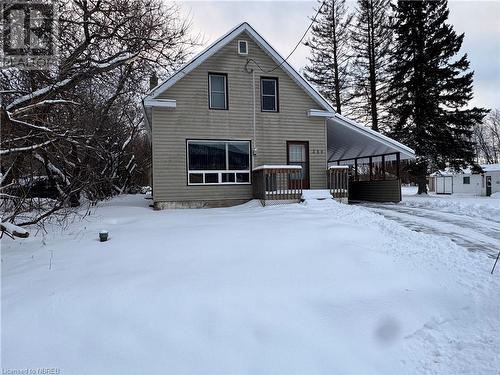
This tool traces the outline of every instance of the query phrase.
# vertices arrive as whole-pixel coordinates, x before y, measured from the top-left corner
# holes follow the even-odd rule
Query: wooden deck
[[[302,190],[301,167],[295,166],[262,166],[254,169],[252,174],[253,184],[253,194],[255,199],[259,199],[263,205],[299,202],[302,197]]]

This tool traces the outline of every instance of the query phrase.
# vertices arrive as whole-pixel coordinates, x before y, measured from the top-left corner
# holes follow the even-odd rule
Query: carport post
[[[385,167],[385,155],[383,155],[381,156],[382,160],[382,168],[383,180],[387,179],[386,178]]]
[[[372,156],[370,156],[369,159],[369,180],[372,181],[372,177],[373,173],[372,168]]]
[[[358,181],[358,169],[357,158],[355,158],[354,161],[355,177],[355,181]]]
[[[398,180],[400,177],[400,155],[399,151],[396,155],[396,173]]]

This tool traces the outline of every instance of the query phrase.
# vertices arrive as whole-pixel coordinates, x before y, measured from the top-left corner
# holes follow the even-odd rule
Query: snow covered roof
[[[166,80],[151,90],[144,99],[144,103],[154,101],[163,92],[172,86],[177,82],[196,68],[203,62],[216,53],[243,32],[246,32],[262,49],[274,60],[276,64],[281,64],[281,68],[321,106],[324,110],[331,111],[335,111],[330,103],[300,74],[259,34],[247,23],[247,22],[243,22],[218,39],[207,48],[197,55],[185,65],[178,70]]]
[[[328,156],[328,161],[351,159],[399,152],[401,160],[414,158],[415,154],[414,150],[386,136],[337,113],[333,113],[327,120]]]
[[[430,174],[429,176],[433,177],[436,176],[452,176],[453,174],[453,173],[443,170],[439,170]]]
[[[485,172],[500,171],[500,163],[496,163],[498,164],[485,164],[481,165],[482,168]]]
[[[463,174],[468,175],[473,174],[471,167],[468,167],[457,170],[448,167],[443,170],[439,170],[430,174],[430,176],[451,176],[459,174]],[[482,164],[480,165],[484,172],[487,172],[500,171],[500,163],[496,163],[498,164]]]

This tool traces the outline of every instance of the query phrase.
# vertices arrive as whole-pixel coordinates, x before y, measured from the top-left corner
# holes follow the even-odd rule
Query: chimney
[[[149,85],[150,91],[158,85],[158,76],[157,78],[156,73],[154,73],[150,76]]]

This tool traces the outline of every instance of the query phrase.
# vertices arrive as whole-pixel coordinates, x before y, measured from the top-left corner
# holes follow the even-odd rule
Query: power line
[[[250,61],[254,62],[257,67],[263,72],[266,73],[270,73],[281,67],[296,50],[303,40],[315,22],[320,12],[325,4],[326,4],[327,0],[325,0],[318,9],[318,10],[312,20],[308,27],[305,31],[300,39],[293,49],[283,61],[272,69],[267,71],[263,69],[260,66],[254,59],[249,59],[248,58],[246,66]]]

